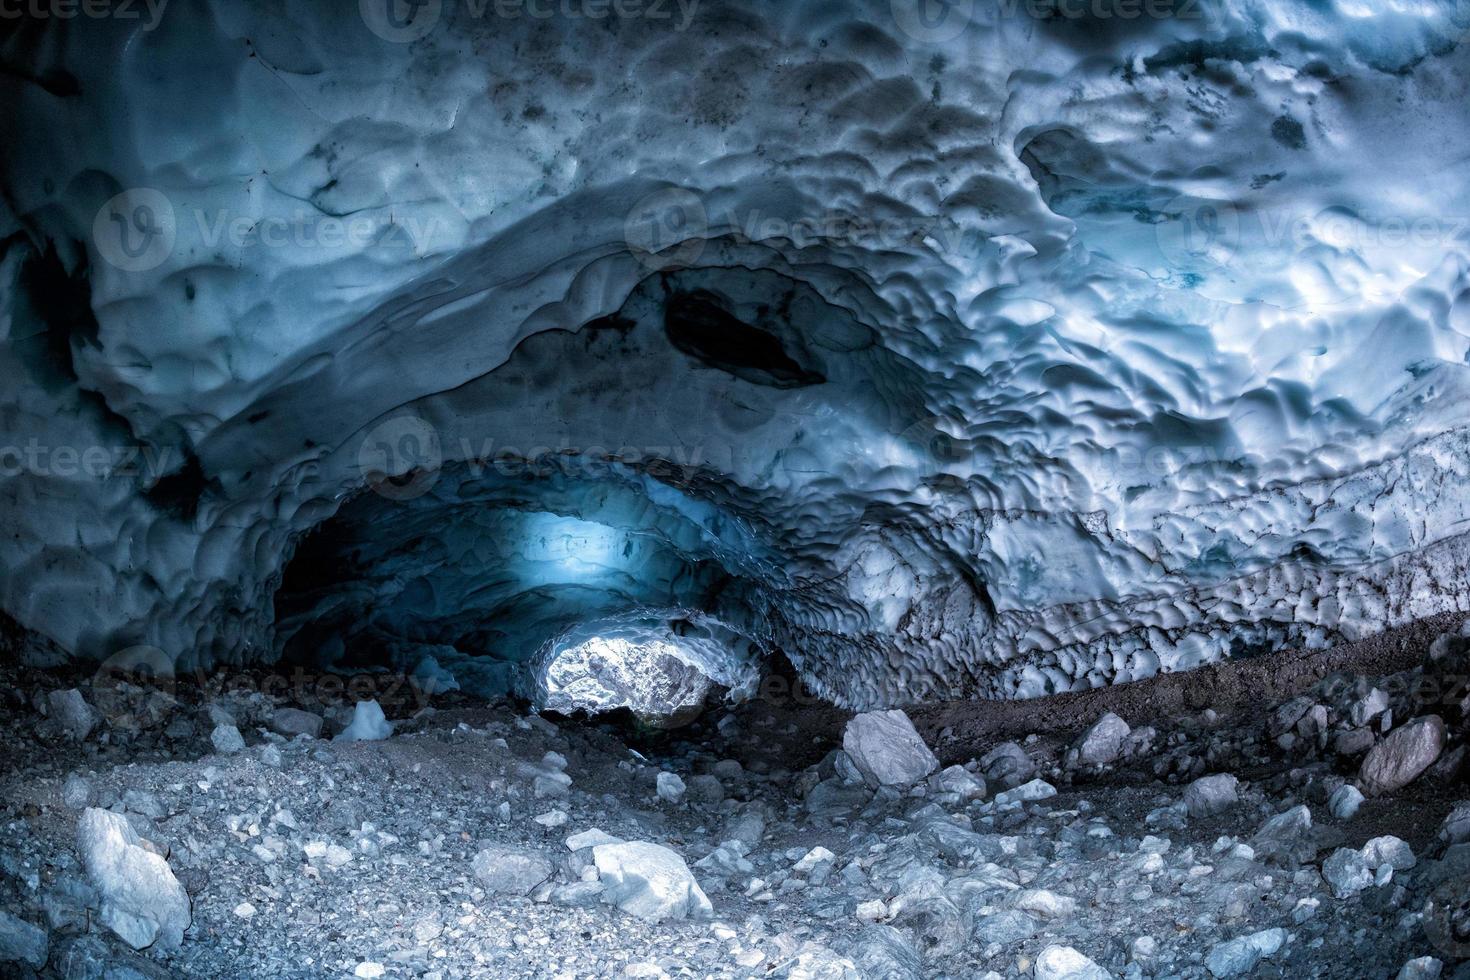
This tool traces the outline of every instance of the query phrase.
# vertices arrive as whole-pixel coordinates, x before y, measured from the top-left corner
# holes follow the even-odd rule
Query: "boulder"
[[[687,788],[681,777],[674,773],[661,770],[656,777],[656,791],[659,798],[671,804],[678,804],[684,801]]]
[[[647,841],[632,841],[616,844],[601,844],[593,847],[593,858],[604,885],[603,900],[618,907],[623,911],[649,921],[705,916],[713,911],[712,904],[694,878],[683,858],[672,850]]]
[[[324,721],[321,716],[301,709],[287,707],[277,709],[272,716],[270,723],[271,730],[287,738],[291,738],[304,734],[314,739],[320,737]]]
[[[1335,897],[1345,900],[1371,886],[1374,882],[1374,873],[1360,852],[1346,848],[1339,848],[1323,863],[1322,872],[1323,877],[1329,884]]]
[[[1333,791],[1328,801],[1328,810],[1335,819],[1342,820],[1350,820],[1355,816],[1364,799],[1363,794],[1355,787],[1349,784],[1344,784]]]
[[[1131,730],[1121,718],[1109,711],[1101,717],[1080,736],[1068,753],[1068,760],[1077,766],[1092,767],[1108,765],[1116,761],[1122,752],[1123,745]]]
[[[133,947],[140,950],[157,942],[164,948],[177,948],[193,917],[189,898],[165,859],[147,848],[123,815],[91,807],[82,813],[78,826],[78,849],[88,876],[101,895],[100,921]]]
[[[487,892],[495,894],[525,895],[552,876],[553,868],[552,863],[539,853],[529,849],[510,846],[495,845],[479,850],[472,862],[472,869],[476,878]]]
[[[84,740],[99,723],[99,715],[86,701],[80,691],[73,689],[49,692],[47,700],[50,714],[67,736],[78,741]]]
[[[983,799],[987,792],[986,781],[958,765],[945,768],[930,778],[939,791],[958,795],[962,800]]]
[[[920,737],[906,714],[900,710],[861,713],[848,721],[844,734],[843,747],[869,785],[908,785],[923,779],[938,768],[938,761]]]
[[[1233,774],[1221,773],[1198,778],[1185,789],[1184,798],[1190,816],[1196,818],[1206,817],[1223,812],[1238,802],[1237,779]]]
[[[238,753],[246,747],[240,732],[234,725],[221,723],[214,728],[211,734],[211,742],[216,751],[223,755],[230,755]]]
[[[49,942],[46,930],[19,918],[4,909],[0,909],[0,962],[23,963],[38,971],[47,962]]]
[[[1431,715],[1415,719],[1395,730],[1370,750],[1364,759],[1359,772],[1359,780],[1368,795],[1379,795],[1396,791],[1411,782],[1434,763],[1443,750],[1445,741],[1445,724],[1439,716]]]
[[[979,767],[988,784],[998,787],[1000,791],[1010,790],[1032,779],[1036,771],[1036,766],[1021,746],[1014,742],[1007,742],[996,746],[985,753],[979,760]]]

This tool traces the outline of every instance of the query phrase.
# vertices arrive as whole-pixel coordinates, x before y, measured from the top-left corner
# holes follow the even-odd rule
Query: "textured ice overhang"
[[[512,687],[550,639],[606,617],[707,614],[762,652],[781,648],[819,693],[858,707],[950,696],[1022,696],[1129,680],[1281,645],[1355,636],[1465,603],[1469,330],[1466,23],[1461,4],[1165,4],[1125,19],[1105,5],[956,4],[938,21],[907,2],[645,5],[640,16],[499,17],[447,2],[386,20],[375,5],[199,1],[147,18],[19,21],[3,42],[5,155],[0,279],[0,606],[81,659],[151,643],[188,666],[306,655],[412,666],[425,656],[478,685]]]

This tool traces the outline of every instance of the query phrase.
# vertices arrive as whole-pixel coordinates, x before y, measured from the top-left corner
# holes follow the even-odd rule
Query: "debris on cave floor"
[[[1455,630],[1429,643],[1415,666],[1385,674],[1331,673],[1280,702],[1143,719],[1101,709],[1078,731],[1046,730],[1046,702],[1035,703],[1038,731],[957,758],[952,739],[896,711],[852,716],[795,700],[750,702],[671,732],[638,731],[607,722],[543,718],[511,703],[484,704],[454,692],[428,696],[392,674],[284,685],[262,672],[165,689],[6,669],[0,747],[8,761],[0,804],[0,973],[68,977],[756,977],[823,978],[1470,977],[1470,787],[1465,786],[1470,631]]]

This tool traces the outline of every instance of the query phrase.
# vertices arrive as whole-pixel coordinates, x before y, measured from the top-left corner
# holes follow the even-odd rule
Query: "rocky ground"
[[[854,718],[769,684],[764,697],[671,733],[529,715],[523,707],[426,692],[401,677],[246,672],[144,686],[98,677],[5,668],[0,726],[0,974],[77,977],[1036,977],[1470,977],[1470,794],[1465,782],[1470,638],[1442,622],[1361,648],[1257,658],[1200,674],[1194,697],[1182,677],[1010,706],[937,706]],[[1250,677],[1272,700],[1249,698]]]

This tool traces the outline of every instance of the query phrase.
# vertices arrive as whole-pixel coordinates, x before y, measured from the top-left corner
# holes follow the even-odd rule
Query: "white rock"
[[[1286,942],[1287,935],[1284,929],[1278,927],[1261,931],[1221,943],[1212,948],[1206,959],[1206,966],[1212,976],[1219,978],[1235,977],[1248,973],[1263,959],[1275,955]]]
[[[657,795],[666,802],[677,804],[683,801],[686,793],[686,786],[681,777],[674,773],[665,771],[657,773],[656,782]]]
[[[333,741],[371,741],[387,739],[393,732],[393,724],[388,722],[381,707],[376,700],[356,702],[352,722],[335,737]]]
[[[384,976],[386,972],[384,966],[380,963],[372,961],[362,961],[354,968],[354,976],[366,980],[375,980]]]
[[[1265,820],[1252,840],[1263,841],[1293,841],[1312,827],[1312,821],[1309,808],[1304,805],[1299,805]]]
[[[995,798],[994,802],[997,806],[1002,808],[1023,802],[1034,802],[1056,796],[1057,792],[1054,786],[1040,779],[1035,779],[999,794]]]
[[[563,811],[555,809],[533,817],[533,821],[540,825],[549,829],[552,829],[564,826],[568,821],[568,815]]]
[[[1402,839],[1389,835],[1372,838],[1362,846],[1360,852],[1367,867],[1375,870],[1385,865],[1389,865],[1396,871],[1409,870],[1416,866],[1417,860],[1410,846]]]
[[[577,851],[601,844],[610,844],[623,843],[622,839],[609,834],[597,828],[593,828],[570,836],[564,841],[569,850]]]
[[[594,862],[606,888],[603,901],[616,905],[625,912],[650,921],[709,915],[712,911],[712,905],[680,855],[665,847],[647,841],[633,841],[617,844],[601,844],[593,847]]]
[[[1233,774],[1221,773],[1203,777],[1192,782],[1184,791],[1184,799],[1190,816],[1196,818],[1206,817],[1223,812],[1238,802],[1237,779]]]
[[[1443,962],[1433,956],[1423,956],[1404,963],[1397,974],[1395,980],[1435,980],[1442,975]]]
[[[1036,959],[1033,974],[1035,980],[1112,980],[1112,974],[1072,947],[1053,945],[1044,949]]]
[[[241,902],[234,907],[233,914],[237,917],[246,920],[253,918],[257,910],[250,902]]]
[[[163,948],[177,948],[192,919],[189,897],[164,858],[145,847],[125,817],[107,810],[88,808],[78,822],[78,848],[89,879],[102,895],[99,920],[137,950],[158,942]]]
[[[795,873],[807,873],[821,863],[835,861],[835,854],[825,847],[817,846],[808,851],[792,868]]]
[[[1077,903],[1075,899],[1057,894],[1046,889],[1030,889],[1018,893],[1014,901],[1014,906],[1019,909],[1039,916],[1046,919],[1060,919],[1069,917],[1076,911]]]
[[[1119,757],[1125,740],[1130,732],[1129,726],[1116,714],[1107,712],[1090,726],[1074,744],[1068,756],[1079,766],[1100,766],[1112,763]]]
[[[1368,694],[1354,702],[1350,707],[1349,712],[1351,722],[1354,727],[1364,727],[1389,708],[1389,695],[1381,689],[1373,688]]]
[[[1362,891],[1374,883],[1374,875],[1360,852],[1346,848],[1338,848],[1323,864],[1321,873],[1338,899],[1346,899]]]
[[[1328,799],[1328,810],[1334,818],[1340,820],[1350,820],[1355,816],[1364,800],[1364,796],[1356,787],[1349,784],[1344,784],[1336,789]]]
[[[869,785],[908,785],[923,779],[938,768],[938,761],[920,737],[906,714],[900,710],[861,713],[849,720],[844,731],[843,748]]]

